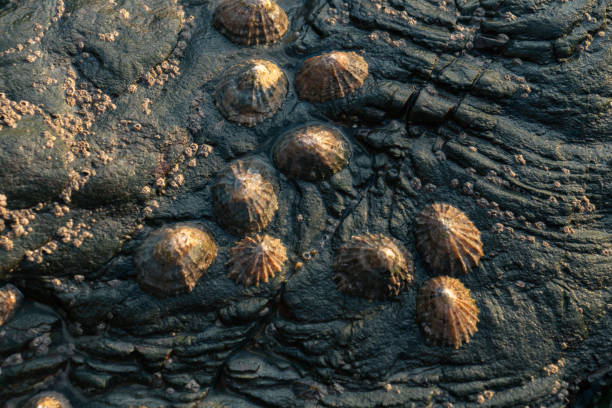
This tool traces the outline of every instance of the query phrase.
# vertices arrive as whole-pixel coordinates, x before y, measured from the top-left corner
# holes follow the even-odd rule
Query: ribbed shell
[[[14,286],[10,284],[5,284],[0,290],[0,326],[7,322],[15,313],[22,303],[23,297],[22,293]]]
[[[348,162],[351,152],[347,141],[338,130],[327,126],[315,125],[300,128],[286,134],[275,148],[274,159],[277,167],[289,177],[311,181],[326,179],[341,170]]]
[[[425,336],[435,343],[454,346],[456,350],[463,343],[468,343],[472,335],[477,331],[478,309],[468,289],[457,279],[446,276],[440,276],[428,280],[419,290],[416,307],[417,320]]]
[[[414,230],[416,239],[416,246],[421,256],[434,273],[455,275],[459,273],[466,273],[474,266],[478,265],[479,260],[483,253],[480,232],[463,212],[448,204],[436,203],[425,207],[416,217]]]
[[[381,234],[367,234],[352,237],[350,241],[342,245],[337,251],[333,267],[335,272],[333,278],[339,290],[349,295],[373,299],[383,300],[398,295],[405,286],[413,281],[414,268],[411,255],[399,241]]]
[[[67,399],[63,395],[56,392],[42,392],[33,397],[27,401],[23,408],[71,408],[71,405]]]
[[[288,83],[286,76],[278,66],[272,62],[266,60],[254,59],[232,67],[227,72],[223,74],[216,86],[214,98],[217,108],[224,117],[229,120],[245,126],[253,126],[274,115],[281,106],[287,95]]]
[[[239,44],[248,46],[262,44],[271,44],[277,42],[286,32],[289,25],[289,21],[284,11],[273,0],[224,0],[217,8],[213,20],[213,25],[222,33],[232,41]]]
[[[181,223],[164,227],[151,233],[137,251],[134,257],[134,263],[137,273],[137,280],[143,289],[157,296],[168,296],[190,292],[212,263],[217,253],[217,245],[213,237],[198,224],[188,223]]]
[[[212,187],[213,203],[216,218],[220,225],[233,234],[238,235],[262,231],[274,217],[278,204],[277,198],[272,181],[273,170],[268,165],[257,159],[236,160],[220,173]]]
[[[363,58],[354,52],[342,52],[336,51],[309,58],[304,63],[296,75],[295,85],[299,98],[305,100],[313,102],[322,102],[334,99],[342,98],[360,88],[368,76],[368,64]]]
[[[229,269],[228,277],[235,279],[237,283],[241,283],[246,287],[250,286],[254,284],[258,286],[260,281],[265,283],[277,273],[281,271],[285,262],[287,261],[286,249],[281,240],[267,235],[257,235],[252,237],[248,236],[236,243],[234,247],[230,249],[230,256],[227,265]]]

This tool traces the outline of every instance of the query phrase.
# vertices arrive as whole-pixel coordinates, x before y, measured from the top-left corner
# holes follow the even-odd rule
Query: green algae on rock
[[[217,253],[217,245],[213,237],[199,225],[194,223],[180,223],[161,228],[153,232],[140,247],[134,257],[134,265],[137,271],[138,282],[143,289],[160,297],[174,295],[191,291],[213,261]]]
[[[250,158],[243,160],[236,160],[225,169],[221,171],[212,187],[214,211],[218,222],[225,229],[237,235],[262,231],[272,220],[278,208],[278,203],[272,179],[274,170],[258,158]]]
[[[287,94],[288,86],[287,78],[280,68],[272,62],[258,59],[254,59],[232,67],[223,74],[216,87],[214,96],[216,105],[219,110],[226,119],[245,126],[253,126],[274,115],[280,108]]]
[[[333,263],[334,274],[333,278],[339,290],[349,295],[373,299],[383,300],[399,295],[400,291],[413,281],[414,266],[411,255],[405,248],[402,243],[395,239],[381,234],[366,234],[352,237],[350,241],[343,244],[337,251]]]
[[[290,177],[310,181],[323,180],[330,177],[346,166],[351,154],[350,147],[340,131],[332,127],[320,125],[312,125],[299,128],[284,135],[274,151],[274,160],[278,168]]]
[[[217,8],[214,15],[213,24],[218,30],[235,43],[249,46],[262,44],[266,45],[276,43],[286,32],[289,25],[289,21],[287,16],[274,0],[224,0]]]

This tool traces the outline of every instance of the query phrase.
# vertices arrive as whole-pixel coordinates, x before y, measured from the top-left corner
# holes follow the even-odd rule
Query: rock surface
[[[0,329],[0,400],[8,407],[20,407],[42,392],[58,392],[77,407],[334,407],[583,406],[609,400],[612,381],[612,41],[611,1],[458,0],[454,2],[417,0],[278,0],[290,19],[289,31],[274,45],[246,47],[231,42],[211,26],[217,1],[187,0],[0,0],[0,153],[0,287],[10,282],[24,294],[23,304]],[[226,276],[229,250],[241,238],[220,228],[212,206],[211,187],[217,173],[235,159],[256,156],[273,166],[272,151],[279,138],[289,130],[310,123],[327,123],[342,130],[353,151],[348,165],[325,181],[290,180],[278,171],[278,211],[263,232],[281,239],[287,249],[288,273],[247,289]],[[426,344],[415,319],[416,288],[432,277],[415,250],[413,222],[420,209],[437,201],[460,207],[481,232],[484,255],[468,275],[458,277],[471,292],[479,311],[478,332],[458,350]],[[131,258],[150,232],[169,223],[200,222],[216,239],[219,255],[191,292],[160,299],[140,289]],[[400,241],[415,258],[414,285],[389,301],[370,301],[341,294],[332,280],[333,251],[355,234],[382,233]],[[274,116],[249,129],[225,120],[214,106],[215,78],[229,67],[253,58],[272,60],[288,75],[288,97]],[[355,51],[368,62],[369,74],[362,87],[344,98],[315,104],[299,100],[293,87],[296,71],[307,58],[334,50]]]

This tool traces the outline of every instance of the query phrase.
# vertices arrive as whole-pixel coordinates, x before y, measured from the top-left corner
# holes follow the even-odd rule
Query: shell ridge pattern
[[[463,343],[468,343],[471,337],[477,330],[478,310],[469,290],[459,280],[446,276],[438,276],[427,281],[420,289],[417,298],[417,319],[425,336],[434,342],[453,346],[457,348]]]
[[[277,65],[270,61],[255,59],[231,67],[226,73],[222,74],[215,88],[214,97],[217,108],[226,119],[244,126],[253,126],[272,116],[280,109],[287,95],[288,82],[285,74]]]
[[[211,235],[197,224],[187,223],[180,223],[174,225],[163,227],[151,233],[147,239],[141,244],[134,257],[134,263],[137,273],[137,280],[142,288],[158,296],[169,296],[178,294],[182,292],[190,292],[212,263],[217,253],[217,245]]]
[[[416,247],[425,262],[436,274],[455,274],[459,272],[466,273],[473,267],[478,265],[480,259],[484,254],[482,250],[482,243],[480,237],[480,232],[463,212],[448,204],[436,203],[426,206],[416,217],[414,230],[416,238]]]
[[[311,181],[320,181],[332,176],[346,166],[351,156],[350,146],[340,131],[334,128],[321,125],[310,125],[293,130],[285,134],[275,148],[273,154],[276,165],[283,173],[290,177]]]
[[[398,241],[381,234],[367,234],[352,237],[350,241],[341,245],[336,254],[334,260],[333,268],[335,272],[333,278],[339,290],[349,295],[381,300],[398,295],[405,286],[413,281],[412,275],[414,268],[410,254]]]
[[[289,25],[288,17],[284,12],[275,2],[265,1],[225,0],[217,9],[215,13],[213,24],[218,30],[233,42],[243,45],[249,46],[262,44],[269,45],[279,41],[282,36],[286,33]]]
[[[367,62],[360,56],[353,52],[343,52],[338,51],[312,57],[306,60],[296,75],[295,85],[299,98],[314,102],[324,102],[328,100],[342,98],[361,87],[368,75]]]
[[[241,281],[246,288],[254,283],[257,287],[261,281],[265,283],[283,268],[283,264],[287,261],[286,248],[279,239],[264,235],[257,234],[253,237],[248,236],[236,243],[234,247],[230,249],[230,257],[227,263],[229,270],[228,277],[235,279],[237,283]]]

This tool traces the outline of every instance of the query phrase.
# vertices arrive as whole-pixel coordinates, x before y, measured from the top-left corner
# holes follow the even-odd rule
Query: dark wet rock
[[[178,40],[177,36],[183,24],[182,15],[175,0],[156,0],[145,5],[137,1],[127,0],[117,4],[100,1],[84,3],[70,1],[68,9],[70,15],[63,21],[60,33],[64,41],[63,46],[73,56],[76,64],[84,75],[98,87],[111,94],[120,94],[131,84],[138,80],[149,70],[166,58],[174,48]]]
[[[500,51],[504,46],[508,42],[509,38],[506,34],[499,34],[491,36],[491,35],[480,34],[475,37],[474,42],[474,48],[484,50],[495,52]]]
[[[3,193],[14,208],[33,207],[37,204],[48,201],[59,195],[69,179],[69,170],[66,164],[68,149],[64,142],[44,120],[40,115],[31,116],[27,115],[17,122],[16,127],[3,129],[0,151],[0,159],[5,165],[0,168],[0,182],[2,186]],[[24,183],[14,176],[19,173],[29,183]]]
[[[609,2],[568,2],[480,1],[279,1],[292,27],[277,43],[249,48],[232,43],[211,26],[217,2],[186,1],[12,1],[0,0],[0,23],[8,32],[0,40],[0,91],[11,107],[23,100],[34,106],[0,111],[0,174],[0,279],[20,288],[24,304],[0,329],[0,400],[16,408],[42,391],[62,393],[78,407],[290,407],[455,406],[584,406],[605,399],[610,383],[610,265],[612,126]],[[230,248],[245,235],[232,236],[217,223],[227,209],[215,208],[212,184],[231,162],[253,156],[272,164],[275,144],[288,130],[322,122],[341,129],[353,153],[347,165],[329,178],[315,183],[288,178],[270,166],[278,208],[262,233],[279,238],[287,249],[287,267],[265,285],[242,287],[226,276]],[[430,276],[416,249],[413,224],[418,211],[435,202],[445,202],[463,210],[480,231],[485,255],[460,282],[469,288],[479,310],[478,332],[457,350],[426,343],[415,316],[417,291]],[[151,231],[179,222],[199,222],[216,238],[218,256],[191,292],[160,299],[140,291],[132,258]],[[401,242],[415,259],[414,283],[391,300],[377,301],[342,295],[333,283],[333,251],[356,234],[384,234]],[[274,116],[250,128],[226,120],[215,107],[214,88],[223,70],[250,59],[274,60],[290,82],[286,98]],[[305,59],[335,50],[356,52],[367,60],[369,76],[360,88],[341,99],[313,104],[298,99],[292,82]]]

